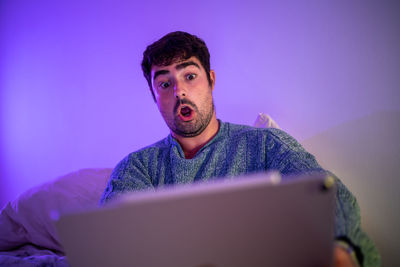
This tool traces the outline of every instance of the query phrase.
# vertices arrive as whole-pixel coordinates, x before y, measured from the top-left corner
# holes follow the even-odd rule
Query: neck
[[[217,133],[219,129],[219,123],[214,112],[213,116],[209,124],[203,132],[197,136],[193,137],[183,137],[172,133],[173,137],[178,141],[182,148],[186,159],[190,159],[194,157],[198,151],[212,139]]]

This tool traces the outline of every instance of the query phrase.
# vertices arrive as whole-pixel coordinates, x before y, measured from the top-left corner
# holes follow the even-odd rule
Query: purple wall
[[[211,63],[217,74],[215,94],[217,116],[223,120],[246,124],[252,124],[258,112],[267,112],[287,131],[299,140],[303,140],[331,127],[382,109],[399,110],[400,59],[399,52],[400,42],[399,3],[394,1],[366,2],[337,1],[330,3],[319,1],[265,3],[261,1],[206,1],[197,2],[159,1],[137,4],[133,1],[26,1],[0,1],[0,168],[0,206],[28,188],[79,168],[94,167],[112,167],[128,153],[163,138],[168,132],[153,102],[140,68],[141,55],[146,46],[169,31],[184,30],[198,35],[208,43],[211,53]]]

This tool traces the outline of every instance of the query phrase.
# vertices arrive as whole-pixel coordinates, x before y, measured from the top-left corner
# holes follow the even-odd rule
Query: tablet
[[[320,173],[297,176],[282,176],[275,173],[261,173],[182,186],[165,187],[157,190],[136,192],[127,194],[105,207],[81,213],[63,215],[55,222],[69,262],[72,267],[87,266],[139,266],[185,266],[202,267],[239,266],[330,266],[332,261],[334,229],[335,186],[332,178]]]

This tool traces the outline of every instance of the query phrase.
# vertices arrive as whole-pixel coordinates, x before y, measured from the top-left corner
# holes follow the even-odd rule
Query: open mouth
[[[191,119],[193,114],[193,110],[188,106],[182,106],[179,111],[179,115],[181,118],[181,119],[186,121]]]
[[[182,116],[186,117],[190,117],[192,110],[187,106],[185,106],[181,108],[180,112]]]

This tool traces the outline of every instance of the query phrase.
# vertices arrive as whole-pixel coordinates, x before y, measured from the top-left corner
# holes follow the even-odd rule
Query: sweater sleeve
[[[99,205],[102,206],[108,202],[116,198],[120,195],[127,192],[144,190],[154,188],[152,181],[143,164],[136,156],[133,152],[125,158],[120,162],[117,165],[112,172],[110,178],[106,187],[100,199]]]
[[[267,169],[273,169],[278,171],[285,175],[288,174],[303,174],[309,172],[325,172],[333,176],[336,181],[337,190],[335,216],[335,238],[343,240],[347,240],[354,248],[357,253],[357,257],[362,266],[380,266],[380,257],[378,252],[372,241],[362,229],[361,226],[360,209],[356,199],[341,181],[333,174],[322,169],[316,160],[314,156],[309,153],[293,138],[281,130],[274,129],[269,132],[266,143],[267,149]]]

